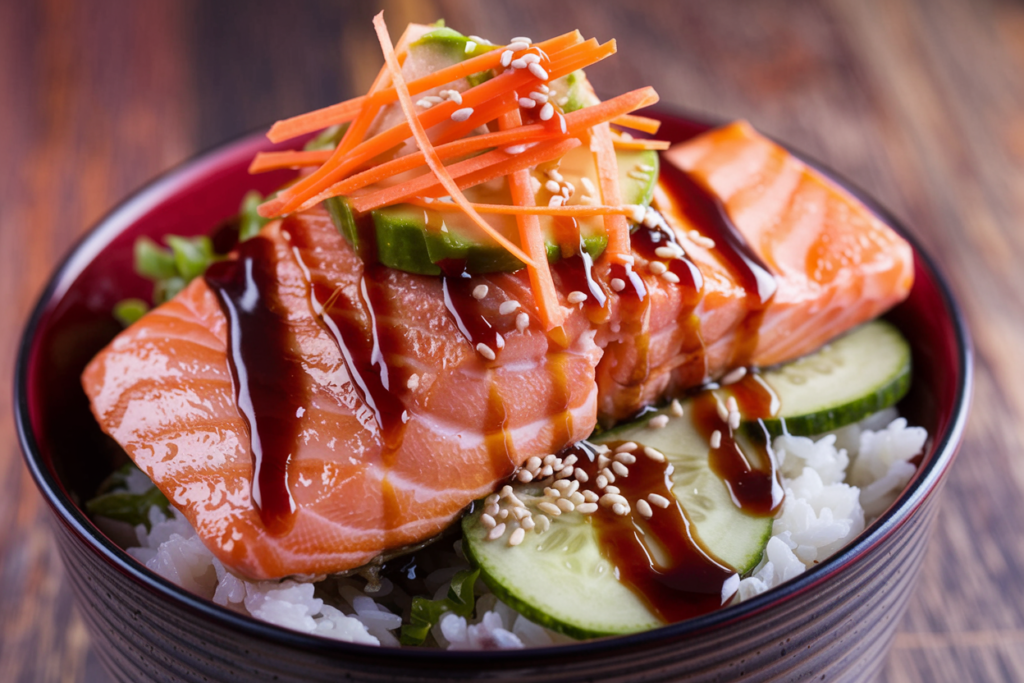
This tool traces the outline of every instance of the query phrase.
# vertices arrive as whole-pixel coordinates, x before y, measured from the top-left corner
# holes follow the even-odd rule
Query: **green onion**
[[[138,320],[149,311],[149,306],[145,301],[135,298],[129,298],[121,301],[116,304],[113,310],[114,317],[126,328]]]
[[[168,234],[164,239],[171,248],[178,274],[186,283],[203,274],[215,258],[212,243],[209,237],[203,236],[192,238],[186,238]]]
[[[268,220],[259,215],[258,208],[264,199],[259,192],[253,190],[248,192],[244,197],[240,206],[239,223],[239,242],[243,242],[257,235]]]
[[[471,617],[475,604],[474,587],[479,576],[480,569],[459,571],[452,579],[446,599],[434,600],[419,596],[413,599],[410,618],[410,623],[402,625],[400,642],[405,645],[422,645],[434,624],[436,624],[445,613],[451,612],[463,617]]]
[[[177,272],[174,255],[170,250],[161,247],[152,240],[146,237],[140,237],[134,243],[134,265],[136,273],[147,279],[154,280],[176,276]]]

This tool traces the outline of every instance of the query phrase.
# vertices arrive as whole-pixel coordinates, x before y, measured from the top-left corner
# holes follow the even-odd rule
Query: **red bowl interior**
[[[29,467],[56,514],[123,570],[137,565],[124,553],[118,552],[80,511],[79,503],[89,498],[120,456],[119,447],[97,428],[78,378],[86,363],[121,329],[109,313],[116,302],[132,295],[148,300],[152,286],[132,271],[132,246],[137,236],[203,235],[236,214],[243,194],[252,188],[267,193],[295,175],[286,171],[250,177],[246,169],[256,151],[274,148],[260,135],[252,135],[207,153],[153,182],[106,217],[74,248],[42,296],[25,333],[19,358],[15,391],[18,428]],[[909,298],[886,316],[905,333],[913,348],[914,382],[900,409],[910,422],[925,427],[931,436],[917,476],[896,504],[857,541],[840,554],[782,587],[746,604],[666,629],[706,626],[721,619],[742,616],[743,610],[761,609],[789,591],[806,590],[827,576],[830,568],[852,560],[904,520],[932,492],[952,461],[966,418],[971,382],[970,342],[960,314],[939,274],[915,243],[916,281]],[[693,119],[661,113],[664,124],[659,137],[677,142],[707,130],[708,124]],[[830,174],[906,236],[896,220],[863,193]],[[166,583],[170,593],[181,593]]]

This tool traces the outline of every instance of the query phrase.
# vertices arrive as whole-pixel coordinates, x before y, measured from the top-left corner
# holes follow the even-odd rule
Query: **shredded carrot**
[[[634,115],[624,115],[611,122],[619,126],[641,131],[651,134],[656,134],[660,128],[661,122],[655,119]]]
[[[359,113],[364,97],[359,97],[345,102],[277,122],[273,125],[266,136],[273,142],[279,142],[334,125],[350,121]],[[471,75],[493,69],[499,65],[502,49],[496,49],[486,53],[438,70],[407,83],[410,94],[415,95]],[[584,41],[578,31],[573,31],[539,43],[535,46],[546,52],[557,52]],[[379,92],[383,104],[394,102],[397,98],[395,89],[391,87]]]
[[[320,165],[329,159],[333,150],[298,151],[294,150],[272,152],[259,152],[251,163],[248,172],[254,174],[283,169],[301,168]]]
[[[428,165],[455,202],[462,207],[471,220],[509,252],[529,267],[538,265],[520,249],[492,227],[473,209],[451,177],[433,147],[422,124],[417,116],[411,96],[406,86],[383,16],[383,11],[375,16],[373,21],[380,44],[403,111],[416,141],[424,153]]]
[[[669,149],[671,145],[669,141],[658,140],[636,139],[624,139],[616,136],[613,140],[614,149],[619,150],[630,151],[635,150],[640,151],[644,150],[661,151]]]
[[[566,313],[559,303],[547,258],[545,241],[541,229],[538,216],[525,213],[517,215],[517,224],[522,245],[533,259],[536,265],[528,266],[528,273],[537,304],[538,313],[546,331],[560,327],[564,322]],[[508,180],[511,196],[516,209],[527,209],[534,207],[535,199],[529,170],[523,168],[508,174]],[[514,129],[522,126],[521,112],[517,109],[502,115],[499,121],[499,127],[503,129]]]
[[[471,158],[444,168],[450,178],[459,178],[458,189],[465,189],[508,174],[513,171],[534,166],[560,157],[580,144],[579,139],[571,138],[540,143],[518,155],[511,155],[501,149]],[[414,196],[437,197],[445,195],[449,187],[429,172],[406,182],[353,198],[352,209],[360,213],[402,202]]]
[[[621,195],[618,181],[619,173],[609,123],[602,123],[592,127],[591,145],[598,173],[599,185],[603,202],[608,205],[621,205]],[[615,214],[607,214],[604,219],[608,240],[606,253],[611,260],[620,260],[631,252],[628,222],[624,216]]]
[[[615,214],[631,217],[637,212],[638,205],[587,205],[589,204],[552,206],[520,205],[491,204],[471,203],[474,209],[480,214],[496,214],[522,216],[558,216],[582,218]],[[424,208],[445,212],[461,211],[460,207],[449,202],[430,200],[423,198],[414,197],[402,202],[412,204]]]

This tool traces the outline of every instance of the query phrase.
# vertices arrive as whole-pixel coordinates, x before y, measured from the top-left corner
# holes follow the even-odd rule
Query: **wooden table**
[[[1017,256],[1024,248],[1024,5],[1007,0],[886,0],[821,2],[621,2],[526,0],[481,3],[393,0],[381,3],[395,34],[404,23],[446,17],[455,27],[501,40],[518,34],[540,37],[577,27],[587,35],[618,39],[620,55],[591,72],[606,93],[651,83],[667,103],[724,117],[746,117],[762,130],[816,157],[862,185],[902,216],[949,276],[966,312],[977,343],[977,392],[966,442],[949,484],[920,582],[885,669],[886,681],[1007,681],[1024,679],[1024,537],[1018,530],[1024,515],[1024,411],[1024,271]],[[9,386],[19,328],[52,268],[76,237],[128,192],[202,149],[276,119],[363,92],[382,62],[369,27],[376,3],[332,2],[125,0],[10,2],[0,2],[0,315],[0,386]],[[6,389],[0,395],[0,676],[4,681],[105,681],[64,580],[47,521],[49,514],[22,465]]]

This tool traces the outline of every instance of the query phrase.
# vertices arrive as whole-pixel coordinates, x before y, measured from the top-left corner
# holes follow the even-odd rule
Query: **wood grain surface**
[[[542,37],[577,27],[588,35],[618,39],[620,54],[591,73],[607,93],[652,84],[669,104],[724,117],[738,117],[825,162],[874,194],[906,221],[948,275],[966,312],[977,346],[977,391],[966,440],[948,486],[920,583],[885,668],[884,681],[1024,681],[1024,430],[1024,266],[1024,4],[1014,0],[882,0],[695,2],[432,1],[340,2],[133,0],[0,0],[0,319],[0,385],[9,388],[19,329],[48,275],[78,235],[128,193],[195,152],[286,115],[325,105],[365,90],[382,61],[370,30],[371,15],[382,6],[392,27],[443,17],[464,30],[502,40],[517,35]],[[0,681],[106,681],[74,608],[50,534],[48,512],[24,468],[14,430],[8,388],[0,393]]]

